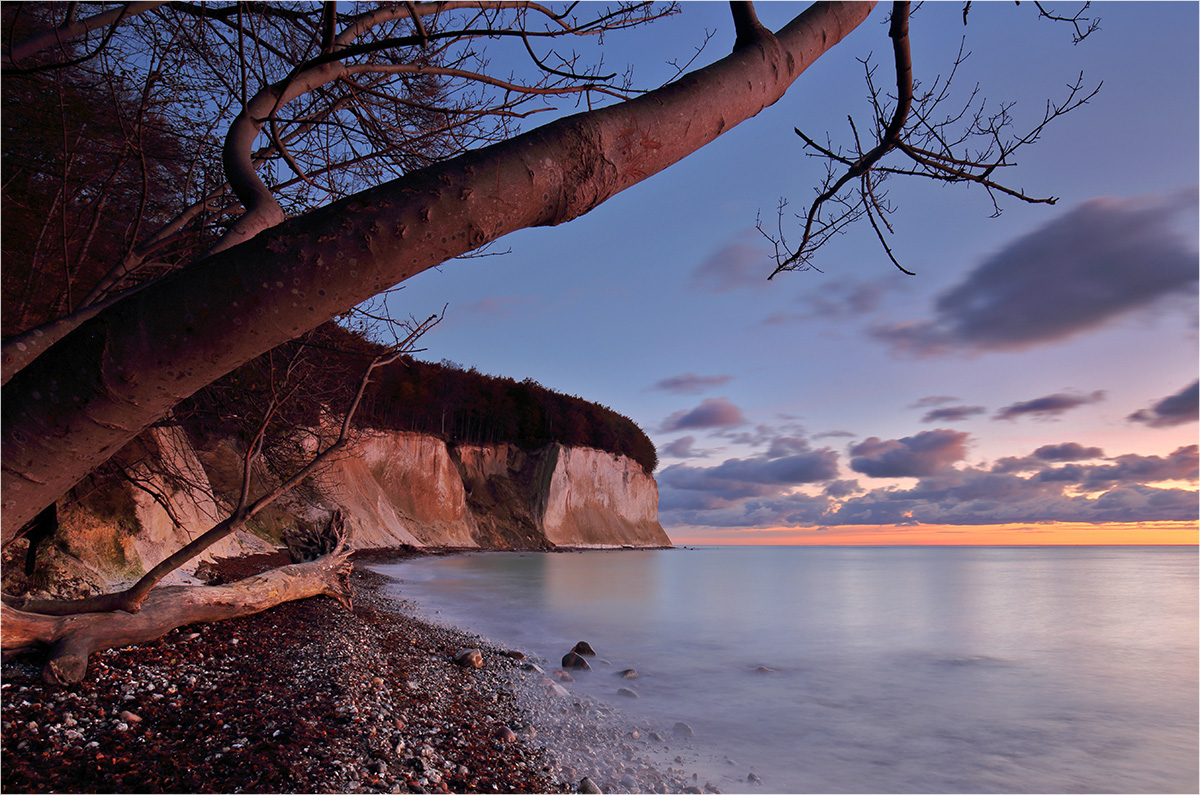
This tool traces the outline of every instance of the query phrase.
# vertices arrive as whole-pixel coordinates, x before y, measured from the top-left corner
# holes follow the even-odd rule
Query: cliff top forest
[[[554,441],[569,446],[588,446],[634,459],[649,474],[658,466],[655,445],[633,421],[605,406],[550,390],[531,379],[520,380],[484,374],[449,363],[434,364],[405,355],[374,373],[353,420],[358,427],[412,431],[438,436],[446,441],[473,444],[511,443],[531,451]],[[287,343],[244,365],[180,404],[173,416],[195,435],[243,434],[254,425],[246,420],[259,414],[273,393],[285,389],[280,372],[291,367],[290,383],[297,385],[272,422],[274,435],[285,436],[291,427],[317,425],[323,413],[335,416],[344,408],[371,359],[385,351],[384,345],[371,341],[362,333],[329,321],[295,342]]]

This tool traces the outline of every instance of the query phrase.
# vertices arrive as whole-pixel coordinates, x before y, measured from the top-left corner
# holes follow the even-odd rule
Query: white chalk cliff
[[[190,582],[198,564],[208,559],[277,549],[280,531],[297,522],[322,522],[336,509],[344,512],[356,548],[421,547],[477,547],[499,549],[552,549],[558,547],[658,547],[672,544],[657,520],[658,490],[654,479],[632,459],[589,448],[572,448],[553,443],[533,452],[511,445],[449,445],[437,437],[401,431],[367,432],[344,454],[302,488],[287,495],[258,517],[249,530],[238,531],[174,574],[167,582]],[[92,586],[130,581],[223,517],[212,495],[227,496],[236,481],[238,455],[226,441],[198,452],[179,430],[155,429],[142,439],[139,454],[164,462],[164,467],[144,467],[135,474],[145,488],[126,484],[104,500],[63,511],[56,536],[39,550],[39,567],[53,580],[73,579]],[[186,477],[162,478],[160,468]]]

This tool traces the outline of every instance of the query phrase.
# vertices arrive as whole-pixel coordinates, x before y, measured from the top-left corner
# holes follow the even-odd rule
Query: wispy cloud
[[[890,290],[901,289],[907,285],[895,277],[888,276],[867,281],[858,281],[844,278],[825,283],[815,283],[805,282],[805,290],[799,297],[798,301],[802,308],[792,311],[782,311],[771,314],[763,321],[764,325],[775,325],[813,320],[837,320],[859,318],[878,309],[883,297]]]
[[[724,245],[693,270],[688,287],[696,292],[723,293],[739,289],[765,290],[769,285],[767,278],[771,271],[771,260],[769,251],[763,246],[752,242],[754,231],[744,231],[737,240]]]
[[[902,354],[922,356],[959,352],[1014,350],[1061,340],[1100,327],[1125,314],[1151,305],[1169,295],[1194,294],[1197,277],[1195,241],[1181,234],[1172,223],[1178,212],[1195,213],[1195,193],[1145,199],[1097,198],[1081,204],[1037,230],[1012,242],[977,266],[962,282],[937,298],[932,319],[908,321],[875,327],[870,333]]]
[[[1021,417],[1028,416],[1043,420],[1056,418],[1066,412],[1084,405],[1095,403],[1104,399],[1106,393],[1102,389],[1086,395],[1076,394],[1058,393],[1026,401],[1017,402],[1001,408],[993,417],[994,420],[1014,420]]]
[[[979,406],[948,406],[928,411],[920,420],[927,423],[961,421],[987,412],[987,408]]]
[[[659,448],[658,451],[660,457],[668,457],[688,459],[689,458],[704,458],[710,454],[706,451],[695,450],[694,445],[697,440],[693,436],[687,435]]]
[[[540,303],[541,298],[530,296],[489,296],[477,301],[449,307],[446,314],[447,320],[454,323],[481,323],[510,318],[519,312],[526,311]]]
[[[676,412],[667,417],[660,428],[661,432],[669,432],[692,429],[729,428],[743,424],[745,420],[740,408],[723,397],[705,399],[696,408]]]
[[[1174,426],[1196,421],[1200,418],[1200,380],[1178,392],[1159,401],[1149,408],[1140,410],[1130,415],[1127,419],[1132,422],[1142,423],[1157,428]]]
[[[698,394],[710,389],[721,386],[732,380],[732,376],[723,374],[715,375],[698,375],[692,372],[688,372],[683,374],[662,379],[646,389],[682,394]]]

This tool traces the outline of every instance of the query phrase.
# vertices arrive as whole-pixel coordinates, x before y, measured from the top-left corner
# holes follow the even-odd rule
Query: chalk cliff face
[[[172,576],[172,582],[188,582],[201,560],[276,549],[281,530],[298,522],[322,522],[335,510],[343,510],[356,548],[380,548],[400,546],[477,547],[500,549],[549,549],[561,547],[669,546],[671,542],[657,521],[658,492],[655,480],[631,459],[588,448],[570,448],[554,443],[531,453],[513,445],[449,445],[434,436],[395,431],[365,433],[349,451],[312,479],[308,487],[291,492],[258,518],[248,531],[239,531]],[[237,482],[237,453],[227,441],[197,452],[179,430],[155,429],[141,441],[140,457],[161,463],[132,473],[150,489],[129,486],[63,513],[56,539],[43,545],[37,558],[44,578],[77,580],[81,586],[130,581],[224,517],[212,494],[227,498]],[[155,473],[163,469],[175,475],[166,479]],[[19,565],[6,567],[6,579]]]
[[[534,496],[543,534],[554,545],[601,547],[616,545],[670,545],[669,541],[657,519],[658,493],[656,482],[634,461],[589,448],[569,448],[559,445],[549,445],[539,463],[539,481]]]
[[[513,445],[447,445],[436,437],[404,432],[376,432],[317,479],[323,509],[341,508],[347,515],[355,544],[361,547],[384,547],[396,545],[474,547],[502,549],[544,549],[557,547],[668,546],[671,542],[657,521],[657,484],[631,459],[588,448],[568,448],[554,443],[531,453]]]

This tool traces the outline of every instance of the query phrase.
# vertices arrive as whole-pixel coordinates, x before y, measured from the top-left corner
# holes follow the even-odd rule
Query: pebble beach
[[[98,653],[91,658],[87,677],[79,684],[63,687],[44,684],[35,656],[5,661],[2,680],[2,790],[14,792],[719,792],[716,786],[685,770],[679,752],[689,744],[685,733],[628,721],[611,705],[571,691],[570,677],[554,674],[559,661],[527,659],[520,649],[501,649],[478,637],[422,621],[402,602],[384,595],[386,579],[360,565],[389,555],[360,553],[353,577],[354,611],[325,598],[289,603],[251,617],[178,629],[150,644]],[[216,569],[224,580],[237,579],[285,562],[279,554],[226,561]],[[476,655],[459,655],[464,649],[478,649],[477,666],[460,664]]]

